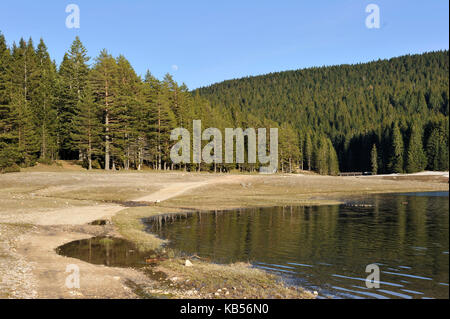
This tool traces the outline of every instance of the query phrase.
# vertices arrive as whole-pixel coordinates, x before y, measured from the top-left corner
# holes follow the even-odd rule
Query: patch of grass
[[[191,267],[184,266],[184,259],[168,259],[160,264],[157,269],[166,273],[172,278],[176,277],[182,291],[190,291],[194,290],[199,293],[195,298],[225,298],[229,299],[254,298],[267,298],[271,299],[280,298],[299,298],[303,299],[316,297],[313,294],[301,288],[292,286],[288,286],[284,283],[276,276],[261,270],[254,268],[249,264],[243,263],[238,263],[227,265],[220,265],[196,260]],[[176,297],[185,298],[186,296],[182,294]]]
[[[258,181],[250,183],[213,185],[196,189],[191,192],[163,202],[161,205],[168,207],[181,207],[194,209],[213,210],[253,207],[261,207],[291,205],[324,205],[339,204],[340,200],[330,198],[326,200],[312,198],[321,195],[320,192],[316,193],[308,192],[299,192],[298,187],[281,187],[277,185],[266,184]]]
[[[141,220],[145,218],[161,214],[173,212],[171,209],[160,207],[134,207],[132,208],[124,209],[111,218],[117,228],[120,234],[125,238],[135,243],[139,249],[146,250],[158,250],[165,241],[145,231],[145,227]]]
[[[16,164],[14,164],[11,166],[0,168],[0,174],[13,173],[19,172],[21,171],[20,167]]]

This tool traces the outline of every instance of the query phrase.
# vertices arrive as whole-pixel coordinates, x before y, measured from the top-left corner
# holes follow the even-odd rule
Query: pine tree
[[[281,167],[282,172],[289,171],[287,172],[292,172],[294,163],[298,163],[297,162],[300,156],[300,151],[298,145],[298,137],[292,126],[285,122],[281,127],[279,131],[279,145],[280,153],[279,160]]]
[[[304,151],[305,155],[305,159],[309,172],[312,168],[312,162],[313,148],[311,138],[309,131],[307,131],[305,141]]]
[[[375,144],[373,144],[371,152],[371,167],[372,175],[377,175],[378,171],[378,157],[377,148]]]
[[[37,83],[33,88],[31,95],[31,106],[34,117],[35,125],[40,146],[40,158],[44,160],[48,159],[55,160],[57,151],[57,111],[55,103],[56,101],[56,66],[50,59],[47,48],[42,39],[41,39],[36,52],[37,66],[35,75]]]
[[[4,36],[0,33],[0,172],[4,169],[20,162],[20,158],[15,131],[14,120],[12,114],[11,95],[10,97],[11,87],[11,69],[12,59],[10,51],[7,46]]]
[[[332,140],[327,139],[328,149],[328,174],[334,176],[339,174],[339,164],[337,154],[335,150],[331,141]]]
[[[15,135],[17,140],[18,150],[23,161],[26,166],[33,164],[39,153],[39,143],[38,136],[35,124],[35,118],[31,105],[31,101],[33,89],[38,85],[39,81],[36,77],[37,74],[36,69],[37,65],[36,54],[31,38],[27,44],[22,38],[18,47],[13,44],[11,71],[11,88],[10,92],[11,104],[11,121],[15,128]]]
[[[391,148],[391,154],[390,158],[389,167],[391,173],[402,173],[403,171],[404,144],[402,134],[400,130],[397,122],[395,122],[392,127]]]
[[[142,167],[145,160],[154,163],[156,162],[156,151],[155,153],[156,145],[156,130],[155,126],[156,112],[156,105],[160,87],[159,81],[147,70],[143,84],[142,82],[139,97],[139,108],[137,108],[135,112],[136,116],[137,143],[137,167],[139,171]]]
[[[71,140],[71,136],[76,132],[73,126],[74,118],[80,111],[76,109],[81,99],[84,88],[88,85],[89,75],[89,67],[87,63],[90,59],[87,55],[87,51],[78,36],[77,36],[73,42],[69,51],[64,56],[59,71],[59,86],[58,131],[58,143],[60,148],[60,152],[63,158],[70,158],[77,155],[78,159],[82,159],[83,154],[77,147],[76,143]]]
[[[111,147],[116,159],[120,159],[121,163],[125,169],[129,169],[134,156],[135,148],[135,144],[138,133],[136,126],[136,114],[137,110],[140,106],[138,96],[141,88],[139,79],[128,60],[124,56],[120,55],[117,59],[117,80],[119,84],[117,91],[117,96],[115,103],[111,109],[111,113],[110,128],[113,135]]]
[[[416,124],[412,124],[408,147],[407,155],[406,172],[409,173],[419,172],[424,170],[427,164],[427,159],[425,153],[423,149],[422,136],[422,132]]]
[[[314,141],[315,148],[314,155],[314,159],[315,169],[319,174],[324,175],[328,174],[330,170],[329,165],[329,147],[327,141],[325,137],[317,137],[315,143]]]
[[[159,89],[155,107],[155,112],[156,118],[154,118],[152,122],[155,130],[156,145],[157,163],[157,169],[162,170],[164,165],[165,170],[169,161],[169,154],[171,145],[174,141],[170,141],[170,131],[176,126],[176,118],[171,108],[171,93],[166,83],[163,82]]]
[[[442,121],[438,122],[431,123],[431,132],[427,140],[426,147],[426,151],[428,166],[427,164],[428,169],[433,170],[448,170],[449,164],[449,138],[448,121]]]
[[[86,155],[86,166],[90,171],[93,167],[92,162],[93,155],[101,154],[101,147],[102,125],[100,120],[101,116],[98,104],[95,103],[93,93],[89,86],[84,88],[77,106],[77,113],[74,118],[73,131],[71,135],[71,139],[74,145]]]
[[[90,77],[94,93],[96,96],[96,101],[102,109],[103,113],[104,123],[104,169],[109,171],[111,162],[111,139],[114,132],[111,131],[111,110],[114,109],[116,101],[118,84],[117,81],[117,65],[115,60],[106,50],[102,50],[96,61],[94,67],[91,72]],[[113,167],[114,165],[114,159],[113,161]]]

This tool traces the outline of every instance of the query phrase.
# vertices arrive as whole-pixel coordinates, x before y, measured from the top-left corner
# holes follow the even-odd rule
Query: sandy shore
[[[232,267],[220,266],[212,272],[207,272],[212,266],[198,261],[194,262],[197,271],[212,278],[217,273],[235,278],[242,276],[250,278],[248,286],[230,295],[218,295],[212,291],[198,291],[193,288],[188,292],[182,286],[166,284],[163,288],[160,283],[137,270],[93,265],[76,259],[60,256],[55,253],[55,248],[70,241],[105,234],[124,237],[142,244],[159,245],[160,241],[143,231],[139,221],[142,217],[191,209],[216,209],[240,207],[336,203],[343,197],[358,194],[416,191],[448,191],[448,172],[395,176],[334,177],[313,175],[234,175],[199,173],[118,172],[114,173],[80,171],[72,169],[41,169],[24,172],[0,175],[0,298],[131,298],[142,297],[135,288],[144,286],[150,291],[170,290],[170,294],[176,298],[242,297],[251,290],[252,296],[265,297],[308,298],[313,296],[301,290],[295,291],[290,287],[276,286],[275,279],[258,270],[250,269],[245,264]],[[171,262],[162,263],[158,268],[170,278],[181,278],[186,281],[195,281],[195,272],[180,265],[178,259]],[[65,287],[66,265],[73,263],[79,265],[82,276],[81,289],[69,289]],[[107,227],[93,226],[87,224],[98,219],[112,220],[113,224]],[[126,208],[133,202],[153,202],[152,206]],[[263,295],[268,286],[276,287],[269,294]]]

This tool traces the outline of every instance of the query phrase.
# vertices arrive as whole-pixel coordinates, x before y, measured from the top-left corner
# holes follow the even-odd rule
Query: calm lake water
[[[449,201],[448,192],[379,195],[354,198],[343,205],[302,207],[279,207],[185,214],[176,217],[147,221],[148,229],[162,238],[171,240],[169,246],[182,252],[210,258],[213,262],[226,263],[240,261],[249,261],[256,267],[281,274],[286,280],[320,292],[318,297],[349,298],[449,298]],[[367,289],[365,282],[368,275],[365,271],[368,264],[377,264],[380,269],[380,289]]]

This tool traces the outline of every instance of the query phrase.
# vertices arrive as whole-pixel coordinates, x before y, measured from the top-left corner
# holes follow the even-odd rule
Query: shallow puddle
[[[111,237],[102,236],[74,241],[58,247],[55,251],[60,255],[75,258],[94,264],[118,267],[131,267],[136,268],[143,267],[148,265],[147,261],[156,259],[156,255],[154,251],[139,251],[133,243],[124,239]]]

